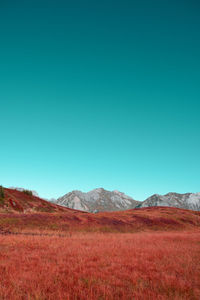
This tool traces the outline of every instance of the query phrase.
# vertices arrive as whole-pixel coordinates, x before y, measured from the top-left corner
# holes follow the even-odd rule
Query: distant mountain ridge
[[[200,212],[200,193],[188,193],[182,194],[173,192],[163,195],[155,194],[151,196],[144,201],[138,201],[116,190],[114,191],[108,191],[102,188],[98,188],[86,193],[76,190],[75,190],[61,197],[56,200],[51,201],[59,205],[83,211],[91,212],[116,211],[131,209],[136,208],[148,207],[157,206],[164,206],[195,210]]]
[[[188,209],[199,211],[200,211],[200,193],[189,193],[181,194],[172,192],[164,195],[155,194],[148,198],[139,205],[138,206],[139,208],[142,207],[163,206],[175,207],[179,208]]]
[[[134,208],[141,203],[132,198],[116,190],[114,191],[108,191],[102,188],[98,188],[86,193],[76,190],[75,190],[57,199],[54,203],[71,208],[75,209],[89,212],[116,211],[125,210]]]

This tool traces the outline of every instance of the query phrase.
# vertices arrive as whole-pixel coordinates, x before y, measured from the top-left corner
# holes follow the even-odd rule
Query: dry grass
[[[200,299],[200,232],[170,232],[132,233],[71,233],[67,233],[65,237],[49,236],[18,236],[10,235],[6,236],[0,235],[0,299],[30,299],[44,300],[49,299],[73,299],[87,300],[104,299],[110,300],[125,299],[188,299]]]

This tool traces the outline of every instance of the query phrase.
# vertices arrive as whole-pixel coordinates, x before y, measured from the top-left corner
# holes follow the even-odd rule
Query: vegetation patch
[[[5,201],[4,200],[5,196],[4,189],[1,185],[0,187],[0,205],[4,205]]]
[[[23,193],[30,196],[34,196],[33,195],[32,191],[28,190],[23,190]]]
[[[6,203],[5,202],[4,198],[0,198],[0,206],[2,206]]]

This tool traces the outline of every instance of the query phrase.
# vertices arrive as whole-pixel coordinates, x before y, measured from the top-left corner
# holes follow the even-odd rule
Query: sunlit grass
[[[200,232],[173,232],[137,233],[133,234],[127,233],[77,233],[73,232],[62,237],[54,236],[0,236],[0,299],[88,299],[169,299],[200,299]]]

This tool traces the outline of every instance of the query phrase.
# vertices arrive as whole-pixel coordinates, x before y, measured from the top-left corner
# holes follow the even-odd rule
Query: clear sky
[[[200,192],[200,2],[196,0],[120,0],[83,1],[79,0],[44,0],[4,1],[0,0],[0,7],[0,159],[0,184],[7,186],[17,186],[36,190],[44,198],[58,197],[74,189],[86,191],[99,187],[111,190],[118,189],[138,200],[142,200],[154,193],[181,192]]]

